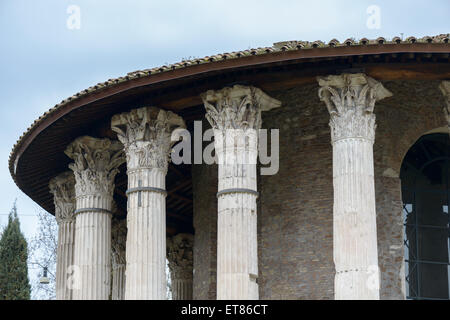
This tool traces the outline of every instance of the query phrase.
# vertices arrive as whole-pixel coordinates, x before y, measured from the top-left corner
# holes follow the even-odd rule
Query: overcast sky
[[[28,239],[36,232],[36,213],[39,207],[18,189],[10,176],[8,168],[8,157],[13,145],[22,133],[44,112],[67,97],[92,85],[110,78],[124,75],[128,72],[176,62],[184,58],[197,57],[270,45],[274,42],[289,40],[328,41],[334,38],[342,41],[349,37],[360,38],[375,38],[382,36],[390,39],[403,33],[405,37],[413,35],[419,37],[450,32],[450,0],[397,0],[393,1],[335,0],[316,0],[312,1],[294,0],[188,0],[184,1],[174,0],[121,0],[70,0],[0,0],[0,142],[0,226],[6,225],[8,212],[16,198],[22,227]],[[74,4],[80,9],[80,29],[68,29],[67,22],[71,15],[67,9]],[[371,15],[366,10],[373,5],[377,5],[381,12],[379,28],[369,28],[367,22]]]

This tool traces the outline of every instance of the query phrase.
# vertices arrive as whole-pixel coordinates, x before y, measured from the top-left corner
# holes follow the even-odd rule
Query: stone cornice
[[[68,171],[61,174],[50,180],[49,186],[50,192],[54,195],[55,213],[55,217],[58,223],[65,222],[70,222],[75,221],[75,217],[74,213],[75,209],[75,178],[73,172]]]
[[[318,77],[317,79],[320,87],[319,92],[319,99],[325,103],[330,114],[330,122],[332,141],[335,141],[346,138],[362,138],[374,141],[376,125],[375,122],[374,108],[377,101],[392,96],[392,93],[383,87],[381,83],[363,74],[343,74],[341,75],[332,75],[325,77]]]
[[[261,126],[261,112],[270,110],[281,106],[281,102],[265,94],[261,89],[250,86],[235,85],[232,87],[226,87],[217,91],[209,90],[201,95],[206,111],[206,117],[213,128],[217,130],[238,129],[253,129],[258,130]]]
[[[179,234],[175,236],[167,239],[167,256],[169,263],[169,268],[171,271],[172,276],[172,280],[187,280],[192,279],[193,275],[193,252],[194,236],[191,234]]]
[[[111,121],[112,130],[116,132],[119,140],[124,144],[127,160],[127,164],[128,170],[143,168],[159,168],[167,173],[167,169],[171,148],[175,141],[171,141],[172,132],[176,129],[181,128],[187,128],[181,117],[172,112],[159,109],[155,107],[142,107],[144,108],[134,109],[130,112],[119,114],[114,116]]]
[[[76,182],[75,189],[77,197],[89,195],[100,195],[112,197],[114,189],[114,179],[119,170],[118,167],[125,162],[125,156],[123,152],[121,143],[118,141],[112,141],[108,139],[99,139],[86,136],[84,136],[77,139],[69,145],[65,151],[66,155],[75,161],[68,166],[74,173]]]

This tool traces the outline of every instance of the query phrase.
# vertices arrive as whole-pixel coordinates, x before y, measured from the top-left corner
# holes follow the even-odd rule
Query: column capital
[[[75,221],[75,215],[74,215],[76,203],[75,198],[75,178],[73,172],[67,171],[57,176],[50,180],[49,185],[50,193],[52,193],[54,197],[55,213],[55,217],[58,224],[62,222],[71,222]]]
[[[167,169],[171,148],[175,141],[171,141],[171,136],[173,131],[178,128],[187,128],[181,117],[172,112],[163,110],[155,107],[142,107],[144,108],[134,109],[129,112],[119,114],[112,117],[111,124],[112,130],[117,133],[118,138],[124,146],[127,158],[127,166],[129,170],[141,168],[159,168],[167,172]]]
[[[233,129],[252,129],[256,130],[261,128],[261,112],[270,110],[281,106],[281,102],[269,96],[260,89],[252,86],[235,85],[231,87],[226,87],[218,91],[210,90],[201,95],[206,111],[206,118],[214,129],[222,130]]]
[[[357,74],[352,74],[332,75],[324,77],[316,77],[320,87],[319,92],[319,99],[325,103],[330,114],[330,123],[332,140],[335,141],[345,138],[362,138],[374,141],[376,125],[375,122],[375,116],[373,113],[376,102],[392,95],[390,91],[383,87],[382,83],[364,74],[361,73]]]
[[[125,162],[125,157],[123,153],[122,146],[119,141],[112,141],[108,139],[100,139],[87,136],[83,136],[78,138],[69,145],[65,151],[66,155],[73,159],[74,163],[69,164],[69,168],[74,172],[76,182],[75,191],[77,197],[89,195],[99,195],[112,197],[114,189],[114,178],[119,171],[118,167]]]
[[[111,240],[112,258],[112,265],[113,269],[114,269],[121,265],[126,266],[126,248],[127,228],[126,219],[120,220],[112,218],[112,222],[111,229],[112,236]]]
[[[169,268],[174,280],[185,280],[192,279],[193,275],[192,273],[193,267],[193,248],[194,236],[191,234],[187,234],[183,233],[167,239],[166,243],[167,247],[167,256],[169,263]]]
[[[439,87],[445,98],[446,102],[446,106],[444,106],[444,111],[447,119],[449,131],[449,135],[450,133],[450,81],[442,81]]]

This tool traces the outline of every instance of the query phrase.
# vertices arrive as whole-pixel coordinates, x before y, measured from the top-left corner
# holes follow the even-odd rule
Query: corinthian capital
[[[444,106],[444,111],[447,119],[449,132],[450,135],[450,81],[443,81],[440,85],[440,89],[442,92],[445,98],[446,102],[446,106]]]
[[[122,220],[112,219],[111,232],[112,235],[111,242],[112,257],[113,267],[114,268],[118,266],[126,264],[126,246],[127,230],[126,219]]]
[[[69,222],[75,220],[74,210],[75,212],[75,180],[73,172],[68,171],[61,174],[50,180],[49,184],[50,192],[54,195],[55,215],[58,224],[62,222]]]
[[[193,244],[194,238],[192,234],[179,234],[175,236],[167,239],[167,256],[169,263],[169,268],[174,280],[187,280],[192,279],[193,275]]]
[[[209,90],[201,95],[206,111],[206,118],[214,129],[222,130],[233,129],[243,129],[241,130],[253,129],[258,130],[261,126],[261,112],[270,110],[281,106],[281,102],[272,98],[259,89],[251,86],[234,85],[233,87],[227,87],[217,91]]]
[[[84,136],[77,139],[69,145],[65,151],[66,155],[75,161],[68,166],[74,172],[76,183],[75,188],[76,196],[95,195],[101,194],[108,196],[112,196],[114,189],[114,179],[119,170],[118,167],[125,162],[125,157],[123,153],[122,146],[119,141],[112,141],[108,139],[99,139],[86,136]]]
[[[392,96],[392,93],[383,87],[381,83],[363,74],[343,74],[341,75],[332,75],[325,77],[318,77],[317,79],[320,87],[319,92],[319,99],[325,103],[330,114],[330,125],[332,133],[332,140],[335,141],[344,138],[349,138],[351,137],[368,139],[374,142],[375,130],[375,116],[373,113],[376,101]]]
[[[182,118],[172,112],[159,109],[155,107],[144,107],[113,116],[111,123],[112,130],[116,132],[119,140],[124,144],[127,160],[127,165],[129,169],[144,168],[159,168],[166,171],[168,164],[171,148],[175,141],[171,141],[171,136],[173,131],[178,128],[186,128],[185,124]]]

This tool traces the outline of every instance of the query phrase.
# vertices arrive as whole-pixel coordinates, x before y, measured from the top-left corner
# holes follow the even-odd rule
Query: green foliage
[[[31,288],[29,283],[27,262],[28,254],[27,242],[20,229],[20,225],[17,213],[16,205],[15,202],[8,218],[8,224],[2,233],[0,240],[0,300],[29,300]]]

